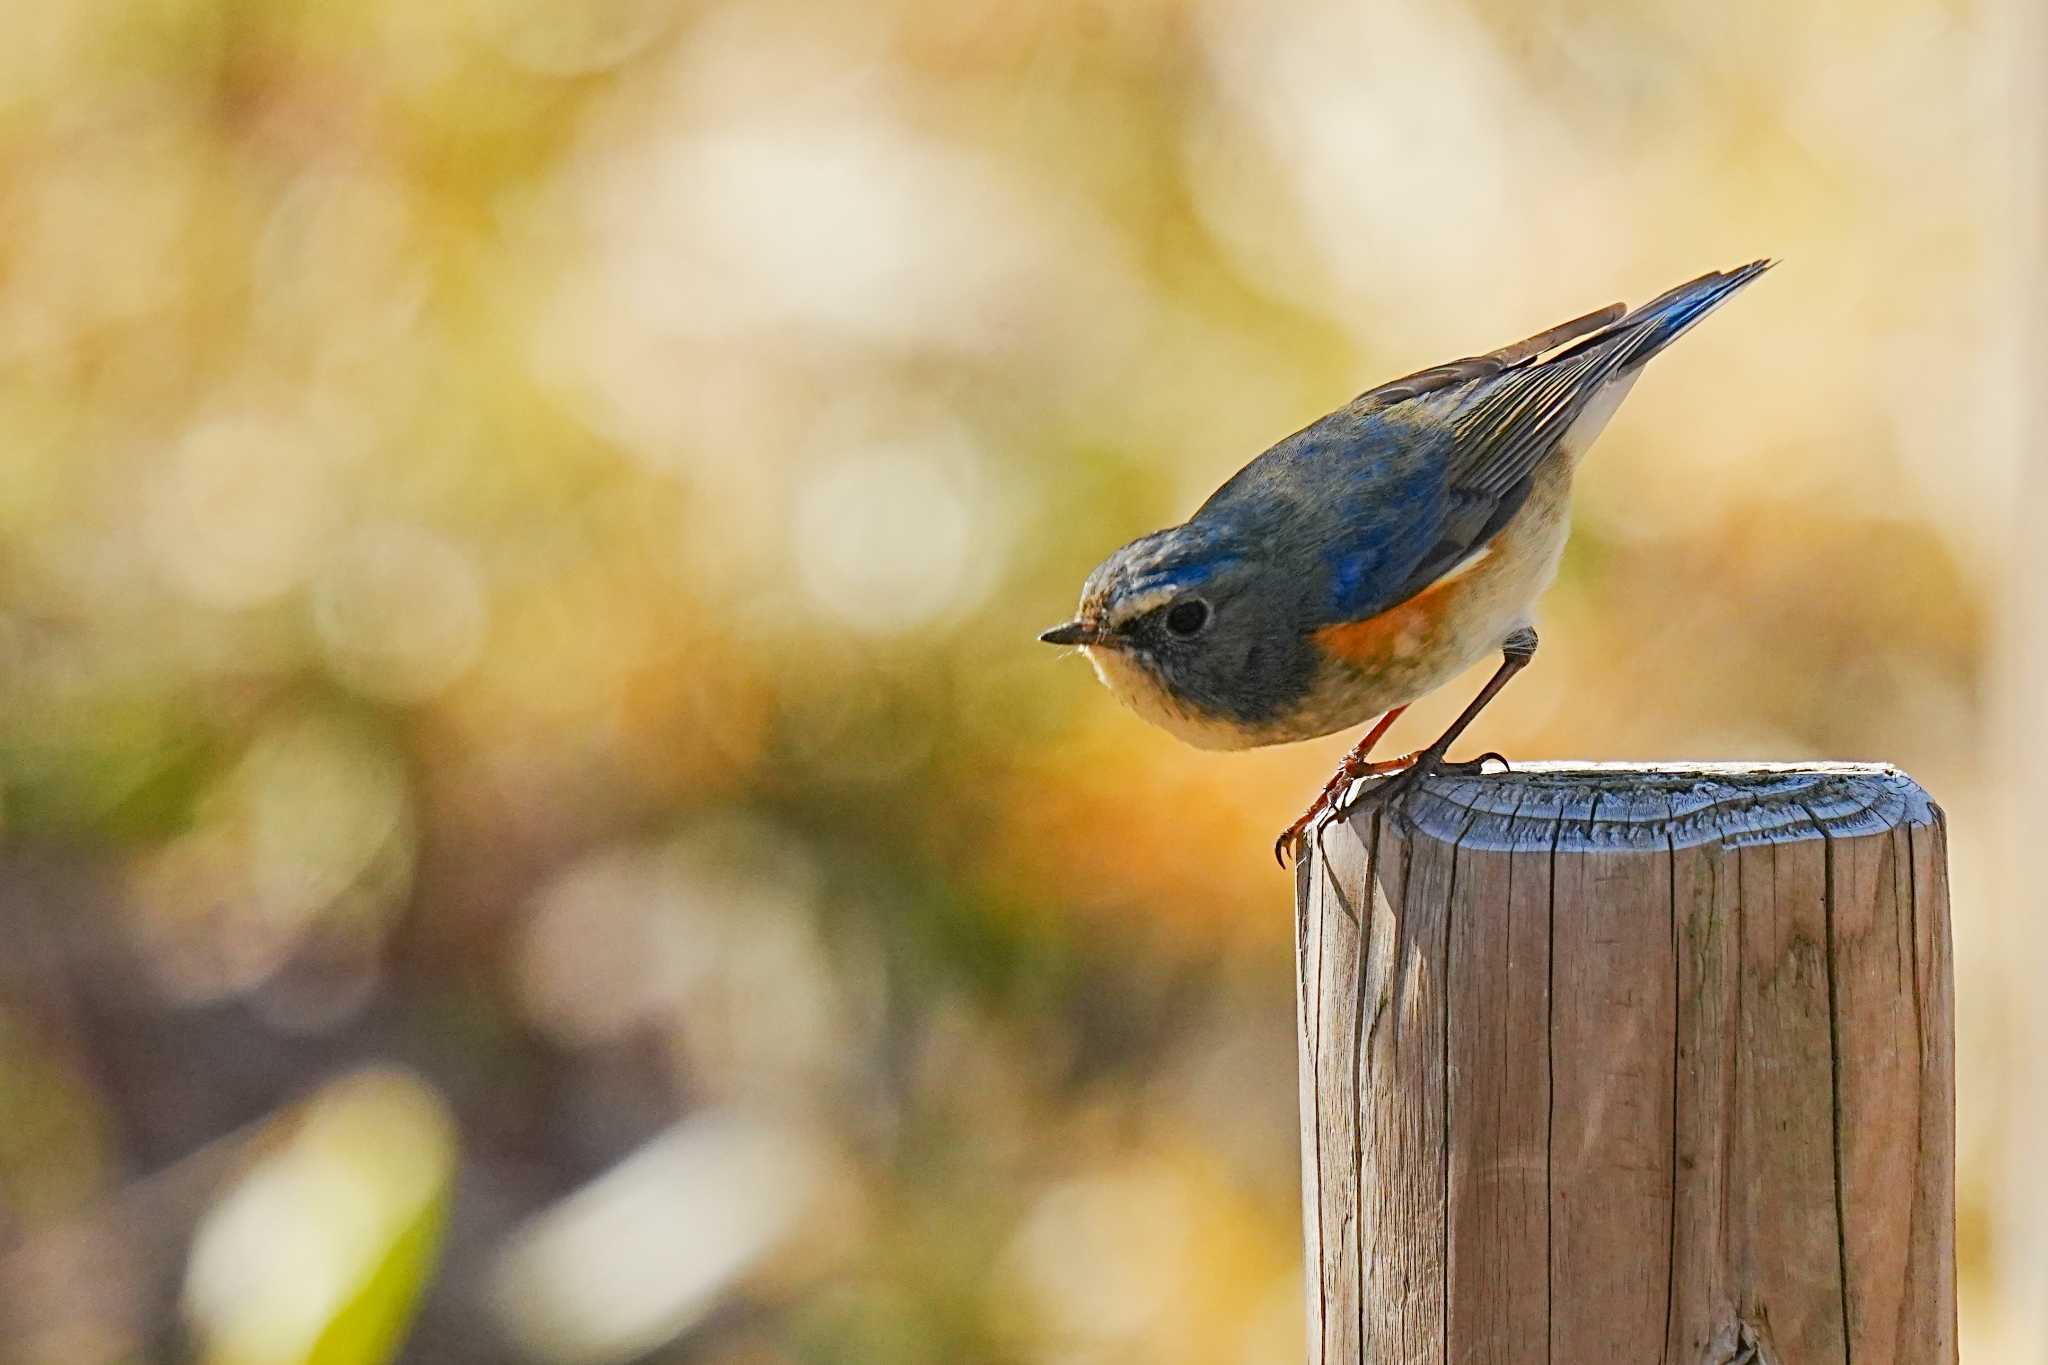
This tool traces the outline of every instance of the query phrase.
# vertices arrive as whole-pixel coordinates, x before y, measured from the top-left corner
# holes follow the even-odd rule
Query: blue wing
[[[1639,367],[1772,264],[1762,260],[1735,270],[1701,276],[1624,315],[1619,305],[1578,318],[1499,351],[1426,370],[1378,387],[1268,451],[1213,495],[1195,517],[1276,528],[1269,553],[1284,545],[1301,550],[1303,582],[1328,585],[1320,600],[1302,603],[1314,625],[1367,619],[1406,601],[1489,543],[1510,522],[1529,494],[1532,478],[1594,396],[1614,380]]]

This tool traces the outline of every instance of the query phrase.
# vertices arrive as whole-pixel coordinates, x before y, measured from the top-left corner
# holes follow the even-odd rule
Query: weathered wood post
[[[1317,1363],[1568,1365],[1951,1365],[1956,1360],[1951,962],[1943,818],[1920,787],[1890,767],[1537,767],[1495,777],[1436,780],[1393,815],[1366,811],[1328,828],[1298,874],[1298,987],[1310,1360]]]

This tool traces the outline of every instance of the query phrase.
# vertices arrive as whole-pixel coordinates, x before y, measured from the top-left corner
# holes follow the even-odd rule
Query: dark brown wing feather
[[[1567,342],[1611,325],[1625,315],[1626,307],[1617,303],[1556,325],[1523,340],[1482,355],[1444,363],[1383,383],[1361,394],[1352,407],[1354,412],[1373,411],[1460,383],[1494,377]]]
[[[1489,356],[1506,368],[1522,363],[1576,338],[1595,332],[1621,319],[1627,313],[1626,304],[1615,303],[1555,326],[1519,342],[1498,349]]]

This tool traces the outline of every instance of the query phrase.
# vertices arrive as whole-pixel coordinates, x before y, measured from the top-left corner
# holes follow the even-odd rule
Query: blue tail
[[[1766,258],[1730,271],[1711,273],[1677,287],[1624,316],[1604,333],[1608,338],[1628,335],[1620,368],[1630,368],[1641,365],[1749,283],[1777,263]]]

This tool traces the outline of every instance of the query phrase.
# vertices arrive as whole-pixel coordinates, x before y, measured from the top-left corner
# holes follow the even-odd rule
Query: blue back
[[[1369,618],[1405,600],[1489,542],[1523,506],[1535,470],[1555,453],[1572,423],[1607,384],[1639,367],[1770,265],[1762,262],[1688,282],[1628,314],[1604,310],[1488,355],[1459,361],[1382,385],[1273,446],[1218,489],[1190,520],[1186,529],[1267,559],[1297,584],[1297,605],[1306,628]],[[1572,343],[1543,357],[1540,349],[1563,338]]]

